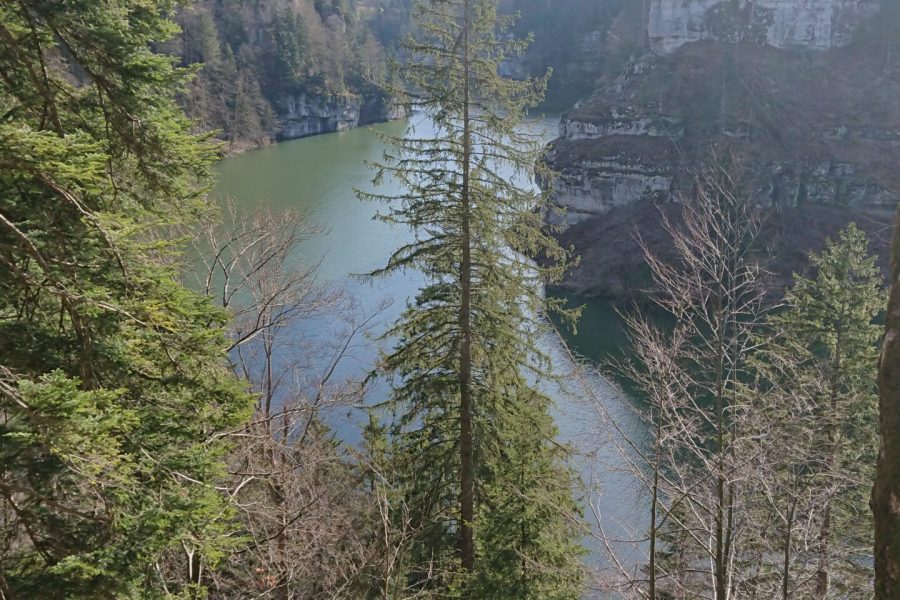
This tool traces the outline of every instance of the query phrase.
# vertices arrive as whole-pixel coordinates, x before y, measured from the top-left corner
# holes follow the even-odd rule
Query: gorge
[[[18,0],[0,6],[0,434],[0,598],[125,598],[462,600],[869,599],[885,578],[884,523],[897,519],[894,370],[890,350],[900,282],[900,229],[894,228],[891,300],[883,287],[888,230],[900,196],[900,4],[892,0],[343,0],[115,0],[111,2]]]
[[[635,225],[652,248],[666,252],[659,225],[662,215],[674,216],[678,212],[673,203],[692,190],[694,174],[714,155],[738,157],[748,191],[769,215],[764,234],[778,285],[786,283],[805,255],[851,219],[867,230],[884,266],[888,240],[885,229],[898,196],[897,162],[900,157],[900,111],[896,100],[900,86],[896,32],[900,22],[897,5],[872,2],[813,0],[801,2],[733,2],[654,0],[650,3],[644,42],[635,41],[634,52],[621,71],[602,78],[594,94],[563,116],[559,137],[548,147],[547,162],[559,174],[552,184],[555,201],[566,210],[564,241],[574,245],[583,258],[582,265],[569,276],[565,288],[585,294],[625,299],[647,283],[634,233]]]
[[[536,120],[542,129],[559,130],[546,155],[559,176],[554,182],[554,197],[567,211],[563,241],[574,246],[583,261],[556,292],[576,305],[587,303],[578,336],[566,335],[565,342],[587,360],[600,361],[625,343],[616,333],[617,314],[603,299],[623,300],[645,288],[648,280],[634,236],[635,227],[654,248],[664,249],[669,240],[659,225],[662,216],[677,217],[679,194],[691,191],[694,171],[705,161],[711,148],[740,151],[754,186],[753,193],[773,211],[764,241],[780,258],[780,285],[805,259],[805,253],[854,217],[883,253],[887,244],[884,229],[897,198],[892,186],[900,137],[895,74],[883,68],[892,48],[873,48],[863,39],[841,38],[835,48],[784,49],[759,40],[730,44],[702,30],[694,40],[680,39],[675,22],[694,14],[692,5],[655,0],[649,7],[652,15],[669,15],[669,21],[657,20],[658,29],[637,34],[642,15],[623,5],[607,25],[636,35],[614,45],[605,35],[584,34],[623,62],[620,71],[611,57],[602,66],[584,61],[579,68],[613,73],[600,78],[596,93],[562,116]],[[377,267],[404,232],[372,222],[373,210],[353,199],[353,187],[366,187],[370,178],[364,162],[377,159],[384,147],[371,131],[349,131],[341,135],[284,143],[222,162],[219,193],[235,197],[246,208],[262,203],[279,208],[303,203],[312,218],[327,228],[327,234],[306,241],[302,250],[310,260],[321,260],[324,278],[346,287],[367,307],[378,306],[386,297],[394,300],[382,318],[387,322],[396,316],[420,283],[415,273],[370,284],[350,277]],[[377,120],[360,96],[319,96],[301,93],[281,95],[279,113],[287,133],[277,137],[286,139],[346,129]],[[589,398],[600,399],[636,440],[648,434],[630,419],[629,401],[598,377],[587,391],[579,381],[575,395],[556,394],[563,437],[587,454],[600,452],[606,462],[615,463],[615,451],[591,446],[598,416]],[[623,509],[629,490],[609,484],[617,477],[607,472],[602,478],[609,490],[599,506],[625,524],[636,514]],[[331,423],[341,440],[358,442],[361,413],[331,414]],[[374,364],[378,349],[369,344],[359,350],[351,375]],[[550,339],[547,343],[563,372],[570,370],[565,349]],[[382,133],[402,134],[407,121],[378,126]],[[537,54],[521,68],[536,70],[543,54]],[[429,127],[423,115],[412,115],[412,127]],[[376,115],[390,107],[376,94]],[[325,331],[339,325],[319,322],[312,329]],[[837,88],[828,74],[841,73]],[[673,7],[684,7],[680,17],[672,13]]]
[[[297,262],[318,265],[319,282],[341,290],[353,299],[361,316],[376,315],[370,334],[353,344],[352,359],[341,362],[338,378],[352,380],[363,378],[376,366],[380,353],[393,342],[378,338],[411,301],[426,278],[415,271],[367,280],[355,276],[379,268],[390,255],[392,246],[412,238],[408,229],[372,219],[381,206],[356,200],[353,189],[370,187],[372,175],[366,164],[377,159],[388,148],[379,135],[401,135],[408,129],[425,137],[434,130],[431,120],[417,112],[408,119],[335,134],[288,141],[227,158],[218,164],[216,198],[232,198],[240,212],[250,214],[261,206],[275,210],[299,209],[324,231],[305,240],[298,248]],[[552,373],[567,384],[547,383],[555,404],[553,411],[563,441],[574,449],[572,465],[581,476],[578,493],[605,515],[606,525],[628,540],[642,515],[644,500],[634,501],[634,483],[626,474],[624,460],[614,442],[602,434],[604,420],[613,418],[635,444],[645,444],[649,434],[634,413],[630,398],[586,364],[599,364],[626,346],[616,309],[606,303],[588,301],[576,332],[566,327],[559,327],[560,337],[546,335],[540,346],[553,360]],[[352,447],[362,444],[362,432],[368,418],[367,407],[328,407],[323,416],[338,440]],[[302,319],[284,337],[297,340],[328,340],[347,327],[344,316],[325,313]],[[529,119],[529,129],[549,141],[558,122],[558,114]],[[367,406],[376,406],[386,400],[390,382],[380,380],[367,396]],[[605,565],[598,542],[585,535],[591,566]],[[640,544],[622,542],[623,557],[640,550]],[[574,306],[585,304],[583,297],[561,295]],[[569,349],[585,364],[577,366]],[[395,190],[397,183],[387,183],[385,191]]]

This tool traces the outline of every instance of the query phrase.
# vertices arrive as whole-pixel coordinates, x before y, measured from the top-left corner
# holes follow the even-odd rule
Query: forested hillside
[[[643,3],[625,0],[503,0],[500,5],[506,13],[521,15],[513,27],[518,37],[534,36],[532,43],[517,64],[520,74],[538,75],[550,69],[554,72],[548,90],[548,96],[554,109],[567,110],[578,100],[589,95],[594,89],[598,78],[608,71],[617,71],[631,54],[640,50]]]
[[[179,56],[184,66],[199,65],[200,71],[181,101],[201,130],[217,130],[232,151],[266,143],[277,138],[290,138],[334,131],[404,116],[405,112],[387,92],[388,57],[410,33],[410,0],[274,0],[270,2],[244,2],[237,0],[198,0],[180,11],[176,18],[183,31],[164,49]],[[549,3],[544,0],[505,0],[500,7],[504,13],[519,15],[512,32],[521,39],[533,35],[533,42],[520,57],[511,57],[504,69],[517,78],[553,71],[548,93],[553,108],[561,111],[593,90],[596,80],[605,70],[616,70],[635,48],[642,35],[633,25],[639,7],[620,0],[598,2],[591,0],[567,0]]]
[[[293,137],[338,130],[403,115],[394,108],[385,87],[387,72],[387,48],[392,47],[407,22],[408,9],[406,0],[274,0],[270,2],[245,2],[238,0],[200,0],[182,9],[176,16],[182,33],[163,48],[179,56],[184,66],[196,65],[201,68],[181,102],[200,130],[218,130],[232,150],[282,137]]]
[[[408,11],[404,2],[202,1],[186,9],[174,0],[18,0],[0,4],[0,600],[130,600],[695,600],[865,600],[897,597],[897,335],[900,291],[895,288],[883,340],[884,281],[863,226],[850,221],[809,254],[787,284],[772,283],[767,197],[735,146],[722,147],[705,166],[685,162],[690,191],[654,215],[658,239],[640,228],[632,236],[652,291],[631,312],[617,312],[621,354],[593,372],[570,351],[548,317],[577,324],[580,311],[546,290],[579,261],[552,224],[564,221],[551,195],[528,180],[554,181],[528,115],[544,98],[549,77],[528,77],[523,58],[564,60],[580,41],[552,42],[581,16],[587,37],[616,11],[588,12],[589,2],[522,4],[537,30],[533,55],[493,0],[420,0]],[[207,130],[216,127],[231,147],[351,127],[392,111],[384,81],[406,92],[419,123],[287,145],[232,159],[273,163],[278,151],[312,142],[363,139],[364,153],[352,157],[371,182],[356,187],[360,200],[377,204],[353,235],[379,237],[371,218],[391,230],[386,254],[350,245],[367,260],[364,285],[404,278],[381,303],[356,301],[358,289],[318,281],[324,258],[302,254],[323,231],[298,209],[305,180],[270,171],[289,191],[285,209],[212,196],[219,147]],[[693,106],[688,70],[664,72],[656,87],[676,95],[628,96],[639,115],[588,103],[563,122],[570,141],[691,140],[692,129],[734,139],[776,141],[789,127],[732,118],[725,104],[746,110],[726,88],[714,116],[662,113],[662,103]],[[896,159],[895,105],[860,88],[868,108],[836,112],[818,148]],[[874,45],[880,94],[895,89],[895,7],[842,54],[847,70],[865,76],[856,52]],[[618,17],[597,40],[621,60],[644,45]],[[327,152],[283,162],[286,171],[326,172]],[[848,197],[806,179],[798,198]],[[881,439],[873,517],[868,500],[876,464],[880,390]],[[653,70],[634,63],[615,94],[629,93],[627,75],[646,80]],[[870,110],[886,129],[873,129],[848,118]],[[616,335],[607,327],[585,342],[595,351]],[[628,513],[616,513],[600,496],[612,488]],[[339,202],[350,197],[346,161],[330,175],[346,184]],[[900,229],[890,283],[900,286]],[[328,417],[347,414],[352,440]],[[676,49],[673,60],[722,41]],[[579,412],[566,412],[562,394],[573,395]],[[597,160],[599,145],[585,144],[583,158]],[[765,158],[776,154],[769,143],[753,147]],[[760,63],[782,74],[783,60]],[[721,60],[739,62],[733,45]]]

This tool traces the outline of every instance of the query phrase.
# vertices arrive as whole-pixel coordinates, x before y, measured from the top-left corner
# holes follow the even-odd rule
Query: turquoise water
[[[354,276],[383,266],[393,249],[411,237],[407,229],[372,220],[380,206],[357,200],[353,189],[372,190],[373,172],[366,162],[380,159],[385,146],[377,133],[402,135],[408,127],[415,127],[417,135],[426,133],[432,126],[426,117],[414,115],[411,120],[281,143],[224,160],[219,165],[218,195],[232,197],[244,211],[263,206],[300,209],[324,231],[303,243],[299,249],[304,261],[318,262],[321,282],[344,290],[355,301],[357,315],[374,316],[372,335],[358,339],[340,370],[341,377],[356,378],[372,370],[378,356],[379,342],[375,339],[397,316],[422,283],[422,275],[413,272],[367,281]],[[556,402],[555,415],[562,439],[577,450],[573,463],[590,492],[582,490],[588,523],[596,525],[596,514],[610,534],[641,537],[635,526],[646,504],[618,449],[613,419],[619,428],[639,443],[646,443],[646,433],[632,413],[632,402],[620,394],[606,379],[596,374],[592,366],[623,347],[623,338],[614,309],[606,303],[568,298],[573,305],[586,304],[577,335],[562,330],[561,338],[550,334],[543,342],[567,388],[551,390]],[[353,407],[334,410],[328,419],[340,439],[351,444],[358,442],[363,411]],[[297,323],[293,336],[324,340],[348,327],[341,319],[322,317]],[[529,125],[549,140],[556,135],[558,117],[534,118]],[[600,569],[605,565],[589,533],[585,541],[593,550],[590,561]],[[368,402],[378,402],[388,389],[383,382],[370,391]],[[585,368],[576,369],[567,347],[577,354]]]

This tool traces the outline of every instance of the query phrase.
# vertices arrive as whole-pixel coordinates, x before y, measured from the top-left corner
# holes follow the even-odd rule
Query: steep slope
[[[860,24],[878,12],[881,0],[760,0],[733,2],[718,0],[652,0],[647,21],[649,42],[653,51],[659,53],[669,53],[686,43],[707,39],[727,41],[739,36],[779,48],[800,48],[822,50],[843,46],[850,42]]]
[[[403,117],[405,109],[393,101],[383,84],[387,76],[387,52],[405,26],[408,11],[407,0],[273,0],[269,2],[243,2],[239,0],[198,0],[177,14],[183,33],[168,51],[181,57],[183,66],[200,65],[200,71],[182,99],[186,110],[202,130],[217,130],[233,151],[279,139],[288,139],[342,130],[360,125]]]
[[[630,0],[502,0],[499,5],[505,13],[519,15],[514,25],[514,34],[522,39],[532,36],[532,42],[522,57],[510,69],[510,74],[520,76],[528,74],[538,76],[552,70],[548,91],[550,105],[568,108],[579,98],[588,95],[594,90],[597,80],[608,67],[620,60],[614,47],[617,34],[614,25],[622,13],[641,8],[640,4]]]
[[[571,274],[566,285],[583,293],[622,296],[639,287],[640,253],[631,238],[635,227],[664,250],[658,207],[690,193],[696,172],[712,155],[737,154],[756,201],[778,215],[771,220],[785,230],[781,236],[773,227],[767,232],[769,248],[776,260],[771,264],[784,280],[801,262],[802,255],[849,220],[857,220],[877,238],[887,224],[890,208],[897,203],[900,186],[900,45],[900,9],[888,6],[875,18],[862,23],[849,43],[822,50],[811,42],[806,49],[780,49],[769,43],[770,31],[783,29],[785,23],[769,18],[761,30],[743,17],[752,6],[747,2],[736,15],[734,31],[744,32],[728,41],[709,39],[663,43],[659,28],[650,30],[663,54],[648,53],[631,63],[625,73],[604,83],[592,98],[563,117],[559,137],[548,150],[549,164],[560,173],[554,184],[555,201],[568,210],[564,240],[574,244],[584,259],[581,267]],[[798,7],[821,4],[826,0],[796,0],[774,4]],[[695,2],[676,1],[689,17]],[[791,235],[790,225],[803,230],[803,236]],[[859,18],[863,19],[869,6],[861,2]],[[654,7],[671,2],[654,0]]]

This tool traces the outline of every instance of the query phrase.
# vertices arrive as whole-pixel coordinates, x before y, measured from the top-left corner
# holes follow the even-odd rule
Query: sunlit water
[[[319,272],[322,282],[344,289],[355,300],[360,318],[375,314],[370,335],[359,338],[341,364],[340,377],[361,377],[371,371],[380,352],[377,337],[397,316],[424,281],[420,273],[409,272],[368,281],[354,276],[382,267],[394,249],[412,238],[408,229],[372,220],[380,205],[357,200],[353,189],[372,190],[373,173],[366,163],[380,159],[385,146],[375,131],[400,136],[412,125],[419,136],[434,128],[426,117],[414,114],[411,120],[282,143],[220,162],[217,195],[233,197],[241,209],[250,211],[259,206],[300,209],[325,231],[305,241],[299,249],[305,261],[320,261]],[[594,362],[621,348],[622,337],[614,311],[605,303],[587,302],[576,336],[564,330],[561,336],[549,335],[541,342],[566,386],[551,390],[556,403],[555,414],[561,438],[577,450],[573,465],[584,480],[579,493],[584,496],[585,517],[591,532],[597,531],[598,518],[608,536],[626,539],[642,536],[648,502],[616,447],[621,442],[612,423],[638,444],[646,444],[647,433],[632,413],[630,401],[590,368]],[[358,443],[365,411],[347,407],[333,410],[327,418],[341,440],[350,445]],[[308,339],[326,340],[347,329],[347,323],[332,316],[300,321],[289,334]],[[609,567],[600,544],[588,533],[584,541],[590,551],[588,562],[600,575]],[[549,140],[557,130],[557,116],[534,119],[528,125]],[[374,404],[384,398],[388,387],[383,381],[372,389],[366,400]],[[629,544],[619,545],[626,563],[634,566],[636,551]],[[571,353],[576,353],[581,367],[577,369]],[[569,298],[575,306],[587,301]]]

